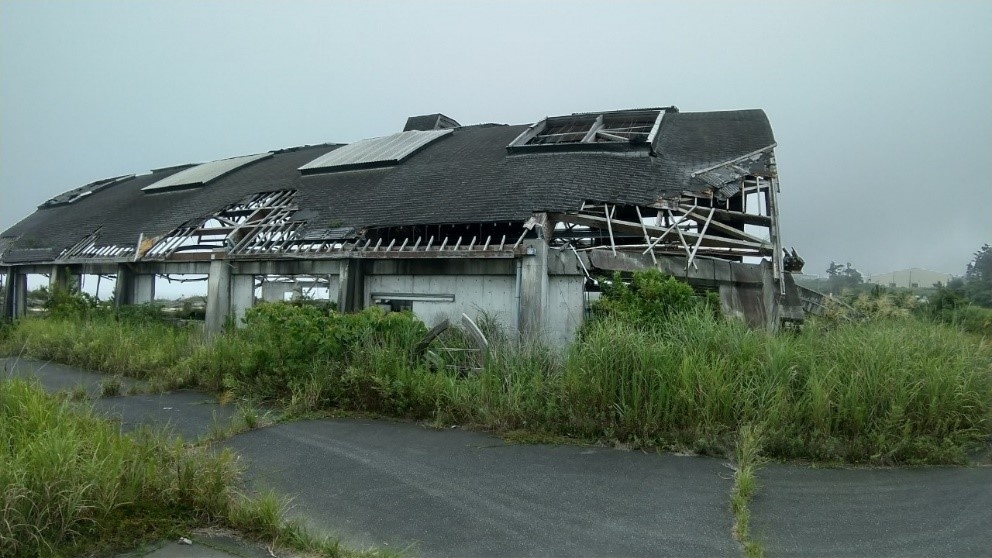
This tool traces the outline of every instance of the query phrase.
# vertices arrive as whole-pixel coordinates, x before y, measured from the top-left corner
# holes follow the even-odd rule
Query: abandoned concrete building
[[[687,113],[670,107],[554,116],[524,125],[485,124],[464,126],[440,113],[409,118],[401,132],[351,143],[305,146],[98,180],[43,202],[36,211],[0,235],[0,266],[5,278],[4,317],[24,315],[28,274],[48,274],[52,285],[77,286],[81,275],[113,276],[118,304],[141,304],[154,299],[156,277],[196,274],[207,275],[206,331],[218,331],[229,317],[238,318],[262,296],[257,293],[280,278],[301,277],[324,286],[343,312],[374,305],[411,310],[430,326],[445,318],[492,316],[508,330],[550,343],[566,343],[581,323],[599,277],[653,266],[702,288],[719,290],[723,310],[756,326],[773,328],[802,319],[802,308],[789,272],[802,261],[784,252],[779,232],[775,139],[762,110]]]

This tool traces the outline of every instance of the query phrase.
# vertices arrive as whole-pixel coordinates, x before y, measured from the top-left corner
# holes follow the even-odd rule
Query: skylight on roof
[[[664,113],[663,109],[645,109],[610,112],[606,113],[589,113],[558,117],[549,117],[532,126],[511,142],[508,148],[528,148],[536,146],[594,146],[648,144],[652,142]]]
[[[451,129],[423,131],[407,131],[383,137],[364,140],[340,147],[298,168],[304,174],[308,174],[393,165],[401,162],[429,144],[451,133]]]
[[[52,198],[39,206],[39,209],[66,205],[74,203],[87,196],[113,185],[133,178],[136,175],[130,174],[99,180],[78,188],[69,191]]]
[[[230,158],[201,164],[186,169],[176,173],[145,187],[141,190],[148,192],[155,192],[203,186],[221,177],[253,162],[271,157],[272,153],[268,152],[260,154]]]

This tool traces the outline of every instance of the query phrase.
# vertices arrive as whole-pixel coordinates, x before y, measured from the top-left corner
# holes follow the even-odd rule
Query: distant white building
[[[890,287],[915,288],[930,287],[938,283],[945,285],[955,276],[951,274],[938,272],[920,268],[912,268],[908,269],[872,275],[865,280],[869,283]]]

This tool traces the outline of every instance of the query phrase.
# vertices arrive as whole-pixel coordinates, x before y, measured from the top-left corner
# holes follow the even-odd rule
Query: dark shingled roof
[[[66,205],[40,209],[0,235],[8,240],[18,238],[2,256],[4,263],[47,260],[99,229],[98,245],[135,246],[141,233],[153,236],[166,234],[189,221],[202,218],[251,194],[281,190],[297,190],[297,202],[310,230],[339,226],[364,227],[514,221],[525,221],[534,211],[575,212],[585,200],[644,205],[689,189],[690,173],[773,145],[774,139],[767,118],[762,110],[665,114],[650,155],[631,145],[631,152],[572,152],[508,154],[506,146],[528,126],[466,126],[429,145],[401,164],[391,167],[302,176],[297,168],[338,146],[325,145],[278,151],[272,157],[249,164],[199,189],[151,193],[140,190],[182,168],[137,176]]]

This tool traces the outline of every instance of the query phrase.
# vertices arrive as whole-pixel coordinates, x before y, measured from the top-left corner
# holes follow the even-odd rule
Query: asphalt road
[[[768,556],[816,556],[928,557],[941,556],[992,557],[992,467],[978,467],[887,469],[818,469],[807,467],[769,464],[758,473],[761,488],[752,502],[752,534],[764,544]]]
[[[237,435],[223,443],[240,453],[249,483],[256,489],[272,488],[293,498],[291,513],[323,532],[340,535],[349,546],[403,549],[425,556],[741,556],[742,550],[732,537],[729,504],[732,472],[723,460],[570,446],[508,445],[494,437],[458,429],[438,431],[408,423],[335,419],[282,424]],[[771,556],[992,556],[992,468],[833,469],[771,464],[759,471],[759,491],[752,502],[751,530]],[[212,397],[194,392],[95,399],[95,407],[129,428],[145,424],[167,427],[189,439],[208,434],[215,424],[228,425],[236,408],[218,405]],[[70,390],[77,385],[96,396],[104,376],[54,364],[0,358],[0,377],[35,377],[49,391]]]
[[[741,550],[731,537],[732,518],[728,506],[732,472],[723,460],[622,451],[600,448],[507,445],[488,435],[458,430],[435,431],[413,424],[363,420],[321,420],[278,425],[236,436],[227,443],[246,459],[250,480],[259,487],[271,487],[294,498],[293,513],[323,530],[334,532],[352,546],[409,547],[418,554],[435,556],[738,556]]]

